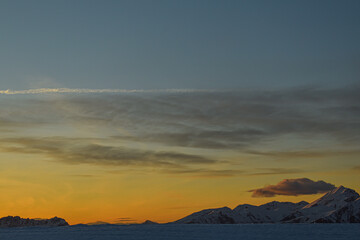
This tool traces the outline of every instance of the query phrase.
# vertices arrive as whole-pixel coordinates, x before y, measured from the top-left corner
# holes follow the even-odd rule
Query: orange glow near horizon
[[[139,174],[132,173],[114,174],[108,174],[109,168],[100,168],[91,166],[69,165],[63,165],[55,162],[31,159],[31,157],[22,154],[16,157],[17,154],[0,154],[2,159],[12,159],[11,164],[7,164],[7,171],[2,168],[0,182],[2,193],[0,199],[0,216],[15,215],[31,218],[50,218],[56,216],[66,219],[70,224],[89,223],[100,221],[112,223],[140,223],[147,220],[163,223],[176,220],[194,212],[208,208],[214,208],[226,206],[232,208],[245,203],[257,205],[272,201],[289,201],[296,202],[304,200],[310,202],[322,195],[278,196],[271,198],[253,198],[248,190],[264,186],[263,182],[275,182],[282,180],[282,176],[255,176],[204,178],[180,177],[157,173]],[[346,186],[359,190],[354,184],[356,178],[360,180],[357,174],[342,173],[307,174],[311,178],[320,177],[331,182],[338,182]],[[31,166],[27,163],[32,162]]]

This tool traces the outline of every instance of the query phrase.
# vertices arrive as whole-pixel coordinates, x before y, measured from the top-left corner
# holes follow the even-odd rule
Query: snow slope
[[[234,210],[227,207],[212,209],[208,209],[196,212],[186,217],[176,221],[173,223],[184,224],[190,224],[194,223],[201,224],[223,224],[246,223],[274,223],[279,221],[283,218],[287,216],[291,213],[303,207],[309,203],[305,202],[294,203],[288,202],[278,202],[274,201],[260,206],[255,206],[247,204],[237,206]]]
[[[358,193],[351,189],[341,186],[327,193],[323,196],[283,219],[283,222],[296,223],[349,223],[360,222],[360,197]]]
[[[303,201],[298,203],[286,202],[281,202],[273,201],[260,206],[240,205],[233,210],[235,214],[235,223],[274,223],[278,222],[293,212],[300,209],[308,204],[307,202]]]

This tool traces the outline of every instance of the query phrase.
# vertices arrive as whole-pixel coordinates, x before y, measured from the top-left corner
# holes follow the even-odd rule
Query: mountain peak
[[[304,206],[309,204],[309,203],[305,201],[301,201],[297,203],[295,204],[300,206],[301,205],[303,205]]]
[[[356,199],[360,197],[358,193],[355,191],[349,188],[347,188],[343,186],[339,186],[339,187],[333,189],[320,198],[305,206],[304,209],[307,208],[311,208],[319,206],[323,206],[334,207],[337,205],[344,205],[348,202],[354,201]]]
[[[348,188],[347,188],[343,186],[338,186],[340,187],[335,188],[323,196],[325,197],[325,196],[329,198],[330,197],[338,197],[342,198],[351,197],[355,197],[353,196],[359,197],[359,195],[355,190]]]
[[[141,224],[148,225],[155,225],[159,223],[155,222],[154,222],[150,220],[147,220]]]
[[[333,193],[342,193],[348,189],[348,188],[343,187],[345,186],[340,185],[339,187],[335,188],[329,192]]]

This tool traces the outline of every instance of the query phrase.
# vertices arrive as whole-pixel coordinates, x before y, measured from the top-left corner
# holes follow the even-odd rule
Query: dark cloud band
[[[195,164],[212,164],[216,162],[216,160],[197,155],[174,152],[140,150],[123,147],[106,146],[95,144],[91,144],[88,139],[76,139],[56,137],[54,138],[20,138],[0,139],[0,147],[3,151],[21,153],[42,154],[61,162],[72,164],[91,164],[98,165],[133,166],[139,165],[143,167],[181,167],[182,165]]]

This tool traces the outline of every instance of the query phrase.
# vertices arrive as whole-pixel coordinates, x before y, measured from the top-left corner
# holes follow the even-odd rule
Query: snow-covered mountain
[[[49,219],[37,219],[21,218],[17,216],[10,216],[6,217],[0,218],[0,227],[17,227],[38,226],[67,226],[68,224],[64,219],[56,217]]]
[[[237,206],[234,210],[227,207],[212,209],[208,209],[196,212],[186,217],[176,221],[173,223],[186,224],[194,223],[201,224],[224,224],[247,223],[274,223],[279,221],[293,212],[300,209],[309,203],[305,202],[294,203],[288,202],[278,202],[274,201],[260,206],[256,206],[247,204]]]
[[[358,193],[351,189],[341,186],[327,193],[322,197],[305,206],[305,207],[293,213],[282,220],[283,222],[302,223],[347,223],[360,222],[360,197]]]
[[[353,190],[340,186],[310,204],[304,201],[298,203],[284,202],[279,202],[275,201],[259,206],[255,206],[247,204],[240,205],[233,209],[227,207],[203,210],[190,215],[174,222],[178,224],[230,224],[253,223],[336,223],[341,222],[345,223],[356,222],[360,222],[360,195]]]
[[[280,221],[291,213],[298,210],[302,208],[308,204],[307,202],[303,201],[297,203],[287,202],[281,202],[273,201],[260,206],[240,205],[233,210],[235,214],[235,223],[275,223]]]
[[[203,210],[199,212],[196,212],[186,217],[176,221],[173,223],[184,224],[231,224],[236,223],[234,219],[234,211],[227,207],[222,207],[224,208],[209,209]]]

